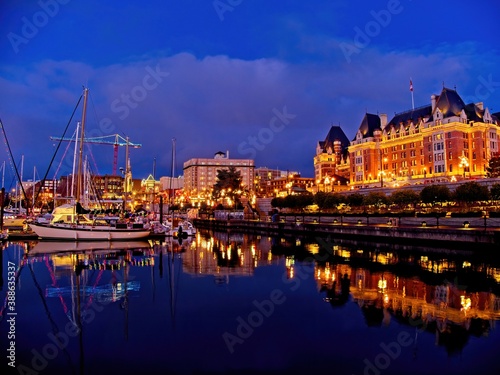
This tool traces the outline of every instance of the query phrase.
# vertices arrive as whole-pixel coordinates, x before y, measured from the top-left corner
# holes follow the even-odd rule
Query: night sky
[[[229,152],[231,158],[254,158],[257,166],[298,171],[305,177],[313,177],[313,159],[317,142],[324,139],[331,125],[341,125],[348,138],[353,138],[365,112],[394,114],[411,108],[410,78],[413,82],[415,106],[428,105],[432,94],[439,94],[443,86],[456,89],[466,102],[483,102],[494,112],[500,111],[500,60],[498,23],[500,6],[496,1],[435,0],[345,1],[184,0],[118,1],[45,0],[35,1],[3,0],[0,6],[0,113],[17,165],[24,154],[24,179],[31,178],[35,166],[38,178],[43,177],[55,150],[51,135],[61,137],[85,85],[90,88],[86,134],[90,137],[120,134],[143,147],[131,151],[133,178],[145,178],[152,170],[156,158],[156,177],[170,174],[172,138],[176,138],[176,173],[182,173],[182,163],[193,157],[212,157],[216,151]],[[112,146],[92,146],[91,163],[100,174],[112,173]],[[62,162],[68,143],[63,143],[48,178],[70,173],[72,152],[69,148]],[[6,161],[6,188],[12,175],[7,152],[2,150],[0,162]],[[71,122],[67,136],[71,136],[81,115],[81,106]],[[120,147],[118,167],[124,166],[124,147]]]

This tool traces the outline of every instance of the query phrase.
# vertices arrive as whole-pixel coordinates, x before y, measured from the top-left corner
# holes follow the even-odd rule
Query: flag
[[[413,92],[413,86],[411,78],[410,80],[410,84],[409,88],[410,86],[410,91]]]

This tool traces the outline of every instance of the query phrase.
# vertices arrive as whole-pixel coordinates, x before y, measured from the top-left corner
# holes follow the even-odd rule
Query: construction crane
[[[96,144],[113,145],[114,154],[113,157],[113,175],[117,174],[118,148],[118,146],[126,146],[136,148],[142,147],[142,144],[133,143],[129,141],[128,137],[124,138],[118,134],[113,134],[106,136],[85,138],[84,143],[92,144]],[[75,142],[75,138],[55,137],[50,136],[50,139],[56,141],[64,141]],[[114,140],[109,140],[110,138],[114,138]],[[125,162],[128,163],[128,161]]]

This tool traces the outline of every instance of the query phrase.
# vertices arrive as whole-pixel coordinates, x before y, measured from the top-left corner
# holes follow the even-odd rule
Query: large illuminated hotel
[[[314,160],[316,182],[321,184],[328,180],[334,181],[336,176],[348,177],[350,187],[384,186],[388,187],[437,182],[452,182],[470,178],[485,177],[489,159],[499,153],[498,142],[500,131],[500,113],[493,114],[481,103],[466,104],[454,89],[443,88],[439,95],[431,95],[431,104],[396,114],[389,122],[386,114],[374,114],[366,113],[354,138],[346,146],[346,139],[340,127],[332,127],[325,140],[318,143]]]
[[[242,186],[246,189],[253,190],[254,180],[254,168],[255,170],[254,160],[248,159],[229,159],[229,153],[217,152],[213,158],[194,158],[187,161],[183,164],[184,176],[184,192],[189,195],[194,202],[199,195],[199,200],[203,200],[207,197],[201,197],[209,193],[217,181],[217,175],[218,171],[232,167],[239,171],[242,179]]]

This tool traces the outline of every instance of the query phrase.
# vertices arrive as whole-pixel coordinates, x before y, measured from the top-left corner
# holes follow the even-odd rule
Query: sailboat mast
[[[78,142],[78,141],[80,122],[77,122],[77,126],[75,136],[75,144],[73,160],[72,172],[71,191],[70,196],[74,198],[75,197],[74,193],[75,179],[74,180],[75,174],[76,162],[77,158]],[[68,194],[67,192],[66,195]]]
[[[176,149],[175,151],[176,145],[176,139],[172,137],[172,163],[171,168],[170,187],[170,200],[169,204],[172,205],[174,204],[173,183],[173,179],[175,174],[175,159]]]
[[[130,138],[126,137],[125,161],[124,183],[124,201],[123,210],[126,211],[127,209],[128,203],[128,199],[132,189],[131,170],[130,162],[129,157],[129,139]]]
[[[88,88],[84,88],[83,97],[84,95],[83,109],[81,125],[81,129],[78,160],[77,177],[76,200],[76,202],[79,202],[81,198],[82,188],[82,176],[83,154],[83,147],[85,130],[86,114],[88,94]]]
[[[24,155],[22,155],[21,158],[21,168],[20,181],[20,185],[23,186],[22,184],[23,178],[24,160]],[[20,215],[22,207],[22,206],[20,197],[18,196],[18,212]],[[19,195],[21,194],[21,189],[24,194],[24,190],[25,189],[20,187],[19,191]],[[24,198],[27,199],[26,195],[24,195]]]
[[[88,207],[88,193],[87,195],[88,189],[88,163],[87,156],[85,156],[85,159],[83,167],[83,202],[85,207]]]
[[[5,165],[6,167],[5,161],[3,161],[2,168],[2,183],[1,187],[5,187]]]
[[[33,176],[32,193],[32,208],[34,211],[35,205],[35,195],[36,177],[36,166],[34,166],[33,172]]]

